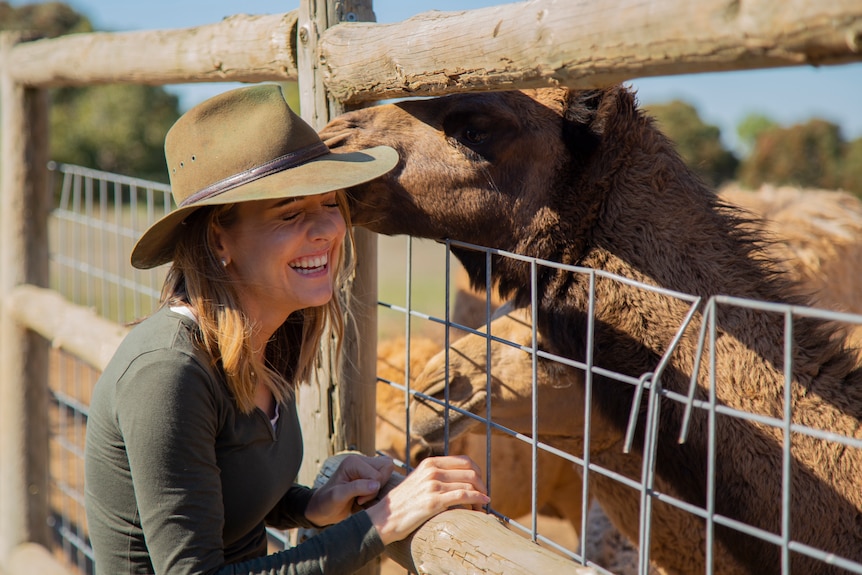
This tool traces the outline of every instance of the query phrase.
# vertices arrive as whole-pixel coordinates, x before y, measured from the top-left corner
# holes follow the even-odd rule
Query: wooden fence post
[[[354,277],[347,287],[352,299],[340,355],[336,354],[334,342],[328,340],[329,364],[322,367],[299,391],[299,415],[305,440],[305,455],[299,481],[310,486],[327,458],[338,452],[349,449],[371,454],[375,448],[377,304],[377,237],[373,232],[358,228],[354,230],[356,267]],[[298,79],[302,117],[318,131],[333,117],[344,111],[340,103],[328,98],[325,90],[318,50],[318,40],[325,29],[342,21],[374,20],[371,0],[301,0],[299,9],[297,57]],[[364,575],[379,574],[381,558],[377,558],[357,573]]]
[[[2,130],[0,142],[0,564],[5,564],[16,545],[29,541],[47,545],[49,541],[48,472],[48,341],[18,324],[7,307],[8,294],[15,286],[26,283],[46,287],[48,282],[48,251],[47,222],[50,203],[47,189],[48,133],[48,99],[46,90],[26,87],[15,82],[9,75],[5,62],[12,47],[25,38],[19,33],[1,33],[0,38],[0,99]]]
[[[314,380],[301,386],[299,392],[299,408],[305,440],[305,458],[299,480],[306,484],[312,484],[321,464],[334,453],[350,449],[373,454],[376,389],[376,305],[377,299],[376,234],[356,228],[356,274],[349,286],[354,304],[351,308],[354,321],[347,324],[341,356],[336,357],[332,348],[329,365],[318,371]],[[349,1],[317,0],[304,0],[300,3],[297,47],[301,110],[303,118],[318,130],[331,118],[344,110],[338,103],[328,99],[324,88],[322,72],[318,58],[318,40],[323,31],[340,18],[373,19],[370,0]],[[334,380],[335,373],[340,374],[339,381]]]

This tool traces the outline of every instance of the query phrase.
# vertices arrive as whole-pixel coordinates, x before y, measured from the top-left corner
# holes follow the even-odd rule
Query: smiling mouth
[[[290,267],[302,275],[308,275],[320,272],[326,268],[328,263],[328,254],[324,253],[324,254],[312,257],[307,257],[301,258],[289,263]]]

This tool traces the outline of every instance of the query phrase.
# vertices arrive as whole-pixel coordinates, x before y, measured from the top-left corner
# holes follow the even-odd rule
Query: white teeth
[[[310,273],[319,269],[327,265],[328,261],[328,254],[323,254],[325,255],[305,258],[301,258],[290,263],[290,267],[301,273]]]

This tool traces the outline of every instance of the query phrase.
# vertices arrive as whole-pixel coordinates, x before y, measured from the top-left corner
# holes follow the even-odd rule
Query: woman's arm
[[[162,575],[268,573],[274,575],[313,575],[351,573],[382,552],[384,547],[367,513],[358,513],[295,547],[275,554],[252,558],[233,564],[226,564],[223,539],[224,521],[223,497],[215,447],[221,417],[218,392],[211,387],[218,384],[194,358],[179,354],[154,361],[141,361],[127,372],[128,380],[118,387],[117,418],[126,443],[132,479],[148,550],[155,573]],[[291,514],[305,510],[314,491],[295,485],[285,497],[297,496],[281,509]],[[262,516],[255,528],[264,525]]]
[[[224,512],[219,468],[216,457],[216,439],[218,428],[218,399],[211,376],[192,356],[173,350],[161,350],[138,357],[130,366],[116,386],[116,417],[125,445],[134,492],[150,558],[156,574],[208,572],[224,564],[223,536]]]

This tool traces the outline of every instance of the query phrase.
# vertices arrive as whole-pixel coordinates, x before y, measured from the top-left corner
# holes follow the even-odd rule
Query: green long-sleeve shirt
[[[132,329],[96,384],[89,413],[85,455],[85,504],[97,573],[108,575],[152,573],[176,575],[197,574],[349,574],[383,551],[383,545],[366,512],[360,512],[294,548],[266,556],[266,523],[282,529],[310,525],[304,515],[312,490],[294,483],[302,458],[302,438],[294,401],[281,404],[275,430],[261,409],[247,415],[240,413],[220,373],[211,366],[207,355],[195,344],[196,322],[165,307]]]

